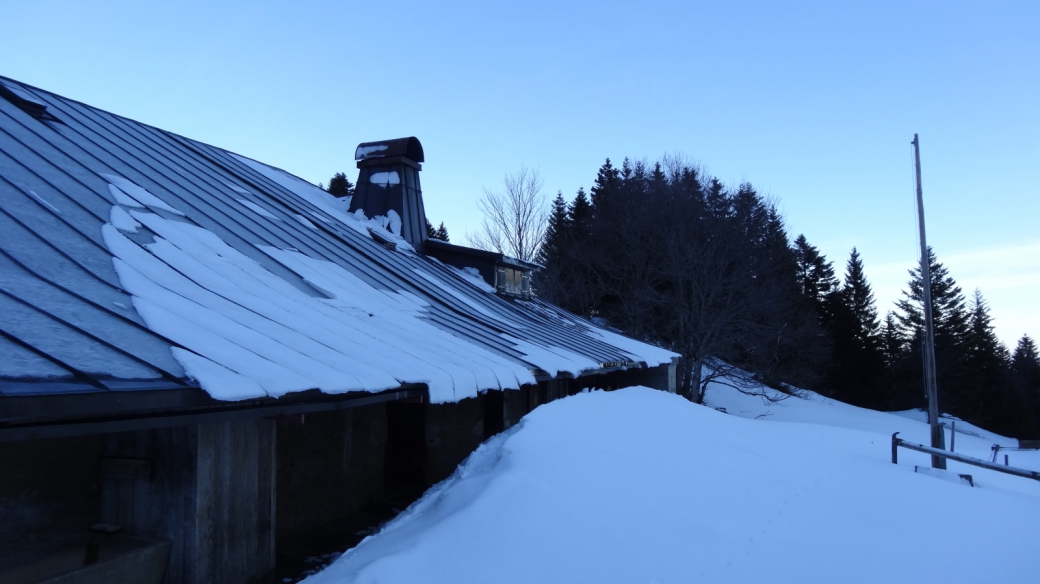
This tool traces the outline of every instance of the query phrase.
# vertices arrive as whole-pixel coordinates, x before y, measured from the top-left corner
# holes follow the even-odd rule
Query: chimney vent
[[[426,220],[419,179],[419,173],[424,157],[422,146],[416,137],[362,143],[356,148],[355,159],[360,171],[350,207],[350,213],[361,209],[366,217],[387,216],[389,228],[418,249],[427,238]]]

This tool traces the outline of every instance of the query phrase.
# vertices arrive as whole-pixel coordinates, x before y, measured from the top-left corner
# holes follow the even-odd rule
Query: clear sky
[[[589,187],[605,157],[653,160],[666,153],[683,153],[731,185],[747,179],[778,202],[793,237],[802,232],[842,270],[853,245],[862,253],[883,316],[900,294],[917,254],[910,139],[920,133],[929,242],[968,296],[978,286],[991,305],[999,336],[1010,346],[1024,333],[1040,336],[1040,2],[743,2],[352,2],[84,2],[0,2],[0,73],[74,99],[261,160],[317,183],[342,170],[356,178],[353,151],[358,142],[413,135],[423,141],[427,159],[421,180],[430,221],[444,221],[456,242],[480,224],[475,199],[523,164],[540,170],[548,195]]]

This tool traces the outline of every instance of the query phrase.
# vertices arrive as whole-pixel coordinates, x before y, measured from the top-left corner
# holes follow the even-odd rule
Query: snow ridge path
[[[902,452],[899,465],[890,464],[889,434],[899,430],[910,440],[928,428],[911,416],[865,410],[814,395],[773,404],[717,386],[709,389],[709,403],[738,415],[729,415],[647,387],[581,394],[544,405],[524,418],[521,425],[483,444],[449,479],[434,487],[410,509],[320,573],[306,580],[307,584],[407,582],[1036,582],[1040,569],[1035,543],[1040,527],[1040,483],[972,468],[978,489],[912,472],[914,464],[927,465],[928,456]],[[969,453],[1006,438],[987,433],[981,437],[958,435],[958,451]],[[1024,459],[1019,464],[1033,469],[1039,465]]]

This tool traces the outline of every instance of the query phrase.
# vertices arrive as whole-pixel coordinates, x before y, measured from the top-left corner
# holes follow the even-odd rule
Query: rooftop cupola
[[[420,185],[419,174],[424,157],[422,145],[415,136],[390,140],[362,143],[356,148],[355,159],[360,170],[350,208],[352,213],[360,209],[367,218],[385,216],[389,219],[388,228],[417,248],[427,239],[426,219]]]

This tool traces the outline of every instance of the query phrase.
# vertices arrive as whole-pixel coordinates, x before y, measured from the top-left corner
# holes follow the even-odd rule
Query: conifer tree
[[[448,242],[449,238],[448,232],[443,222],[441,222],[439,227],[435,228],[427,218],[425,221],[428,238]]]
[[[843,287],[835,293],[836,301],[832,306],[832,320],[829,328],[832,333],[834,344],[833,365],[830,376],[830,383],[839,399],[861,406],[879,409],[885,407],[888,402],[885,390],[885,369],[886,359],[883,339],[872,292],[864,272],[862,259],[854,247],[846,266]]]
[[[609,200],[613,199],[620,191],[622,183],[622,178],[618,169],[614,168],[608,157],[605,162],[600,168],[591,190],[591,206],[594,208],[603,208]],[[626,169],[628,166],[627,157],[624,162]]]
[[[592,218],[592,206],[583,188],[579,188],[574,200],[568,205],[567,212],[567,222],[574,238],[579,239],[587,237],[589,233],[589,224]]]
[[[561,192],[558,192],[552,203],[542,244],[539,251],[538,262],[547,268],[554,267],[559,267],[565,245],[564,239],[567,234],[568,211],[566,202]]]
[[[1024,334],[1017,344],[1011,359],[1011,368],[1018,374],[1039,382],[1040,382],[1040,354],[1035,343],[1032,338]]]
[[[1028,335],[1024,335],[1018,342],[1014,352],[1011,357],[1008,384],[1016,416],[1007,416],[1017,423],[1015,430],[1004,433],[1027,439],[1040,439],[1040,357],[1035,343]]]
[[[966,341],[969,358],[974,364],[975,369],[986,372],[984,376],[998,376],[1003,373],[1010,361],[1010,355],[1006,348],[998,339],[995,333],[988,304],[983,297],[980,290],[975,289],[970,308],[970,321]]]
[[[828,305],[831,293],[839,288],[832,264],[820,253],[817,248],[809,244],[803,233],[794,240],[793,253],[797,269],[797,278],[800,291],[805,298],[817,311],[821,324],[827,323],[832,317],[831,310]]]
[[[931,279],[930,286],[931,292],[937,380],[940,410],[956,414],[963,413],[961,402],[965,396],[966,380],[966,344],[969,327],[969,320],[965,299],[961,290],[943,265],[937,261],[934,251],[929,247],[928,252]],[[909,290],[904,290],[902,299],[897,302],[898,313],[896,317],[900,327],[901,336],[907,340],[909,350],[905,359],[909,361],[896,375],[903,398],[899,408],[924,406],[925,395],[923,384],[922,352],[924,337],[924,321],[922,309],[923,287],[920,266],[910,270],[911,279],[908,284]]]
[[[561,243],[562,247],[560,258],[562,264],[561,277],[566,293],[560,296],[560,305],[573,312],[587,316],[591,315],[596,294],[596,268],[599,251],[593,242],[591,229],[593,212],[592,206],[583,188],[579,188],[574,199],[567,206]]]
[[[965,362],[966,378],[958,406],[966,414],[971,413],[978,424],[999,431],[1004,429],[1009,414],[1013,414],[1014,400],[1008,389],[1006,374],[1010,357],[1007,350],[997,338],[993,328],[989,308],[980,291],[976,289],[973,296],[970,311],[969,327],[965,339]]]
[[[847,263],[843,286],[841,290],[842,301],[852,315],[855,327],[852,336],[860,347],[876,346],[880,347],[881,342],[879,337],[880,325],[874,297],[871,287],[866,278],[862,259],[855,246],[851,252]]]
[[[552,202],[537,260],[544,268],[534,273],[535,286],[538,291],[538,295],[555,304],[562,306],[566,303],[565,294],[570,288],[562,281],[566,267],[565,254],[567,250],[567,239],[569,232],[567,203],[560,191]]]
[[[890,370],[894,370],[897,364],[904,359],[907,351],[906,344],[906,340],[902,335],[896,317],[893,312],[889,311],[886,316],[881,333],[882,350],[885,357],[886,368]]]
[[[930,286],[936,350],[941,346],[948,349],[959,348],[964,341],[968,330],[968,318],[965,299],[960,288],[949,274],[944,265],[938,262],[933,251],[929,246],[928,251],[931,281]],[[910,270],[911,279],[908,284],[909,290],[904,290],[902,299],[897,302],[897,306],[901,312],[897,317],[904,336],[922,338],[924,327],[924,320],[922,310],[923,287],[920,266]]]
[[[354,186],[344,173],[336,173],[330,180],[326,191],[335,196],[340,197],[352,196],[355,190]]]
[[[885,365],[882,403],[878,409],[897,410],[921,406],[918,388],[912,384],[920,378],[921,360],[913,361],[912,356],[920,357],[920,353],[913,353],[910,346],[912,340],[905,337],[896,315],[893,311],[888,311],[881,329],[881,342]]]

